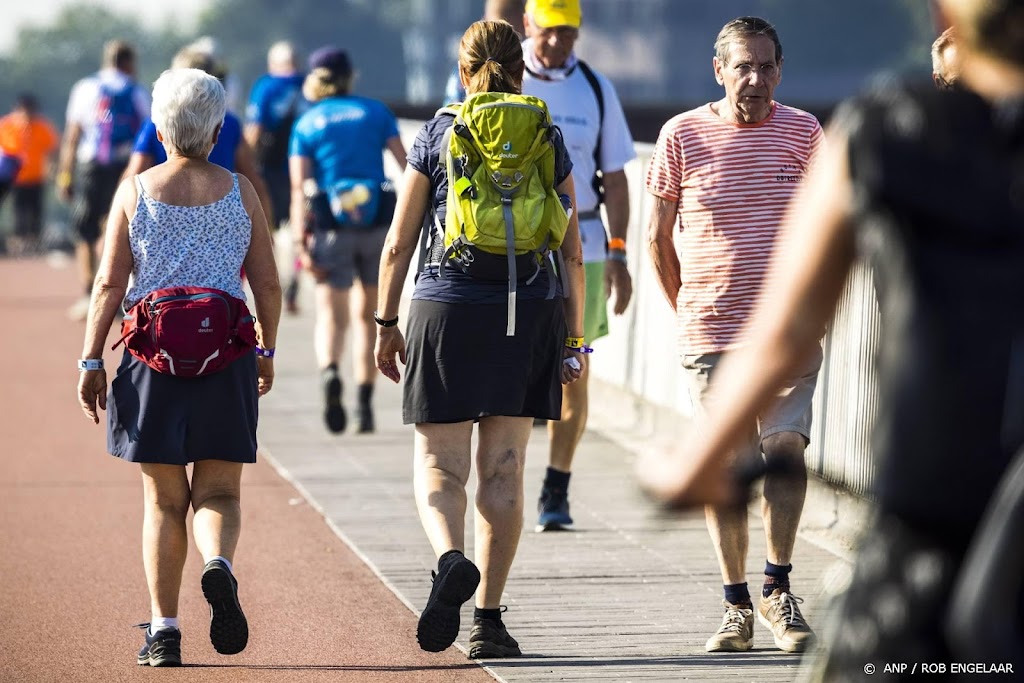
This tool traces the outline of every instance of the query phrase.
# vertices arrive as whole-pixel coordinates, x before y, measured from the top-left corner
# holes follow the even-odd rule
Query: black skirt
[[[158,372],[125,351],[108,396],[108,453],[132,462],[181,465],[202,460],[217,460],[253,464],[256,460],[256,435],[258,412],[257,368],[254,354],[245,355],[217,373],[204,377],[182,378]]]
[[[516,336],[506,336],[507,304],[446,303],[424,300],[412,300],[406,334],[407,360],[403,407],[403,423],[455,423],[490,416],[517,416],[559,420],[561,411],[561,387],[560,376],[566,330],[562,298],[522,300],[517,303]]]

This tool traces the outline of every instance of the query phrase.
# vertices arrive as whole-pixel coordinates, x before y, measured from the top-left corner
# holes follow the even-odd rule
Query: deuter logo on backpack
[[[523,276],[529,284],[544,270],[548,271],[548,299],[554,296],[557,282],[549,253],[558,251],[570,221],[555,189],[555,150],[552,137],[553,127],[545,102],[535,97],[508,93],[480,93],[469,97],[463,104],[442,110],[454,115],[454,125],[445,133],[441,147],[448,178],[447,212],[444,226],[436,226],[443,235],[445,250],[439,275],[444,278],[446,267],[452,264],[472,276],[482,267],[480,258],[472,258],[473,250],[506,257],[509,294],[507,335],[514,335],[517,282]],[[563,281],[563,295],[567,295],[567,283]],[[519,272],[524,265],[529,272]]]
[[[101,83],[96,115],[98,130],[98,139],[96,161],[103,165],[117,162],[125,162],[130,157],[136,136],[141,128],[142,120],[136,108],[134,98],[134,84],[130,82],[119,90],[109,83]]]

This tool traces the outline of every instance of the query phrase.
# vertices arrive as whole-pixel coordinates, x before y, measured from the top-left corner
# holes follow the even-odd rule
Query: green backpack
[[[554,297],[555,285],[551,252],[558,252],[569,223],[569,215],[555,189],[555,151],[552,139],[553,126],[545,102],[532,96],[503,93],[480,93],[470,97],[463,103],[440,110],[455,115],[453,126],[443,136],[441,147],[448,179],[447,212],[444,227],[438,225],[445,249],[439,276],[445,277],[445,264],[452,260],[471,276],[473,271],[474,250],[506,256],[508,265],[509,299],[506,335],[514,335],[518,256],[532,253],[535,271],[526,282],[531,283],[544,268],[549,272],[549,299]],[[568,295],[567,285],[563,281],[563,294]],[[559,272],[564,274],[565,269],[560,262]]]

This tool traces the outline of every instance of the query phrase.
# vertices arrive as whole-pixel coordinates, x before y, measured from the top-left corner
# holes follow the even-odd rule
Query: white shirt
[[[528,72],[524,73],[523,93],[540,98],[546,102],[554,123],[559,126],[572,161],[576,195],[576,212],[595,211],[598,200],[592,186],[595,170],[594,150],[597,144],[600,112],[594,91],[581,69],[577,66],[563,81],[547,81],[534,77]],[[633,141],[621,105],[614,87],[610,81],[595,71],[604,99],[604,116],[601,134],[600,166],[603,173],[620,172],[629,161],[636,157]],[[602,222],[595,219],[580,222],[584,262],[599,262],[605,260],[606,236]]]
[[[79,80],[71,90],[66,115],[66,123],[78,123],[82,130],[77,150],[76,158],[81,163],[92,161],[96,156],[100,135],[100,131],[96,115],[101,95],[100,88],[101,84],[107,84],[112,90],[120,91],[133,81],[130,77],[114,68],[105,68],[91,76]],[[149,94],[141,86],[135,85],[133,98],[141,123],[147,121],[150,117],[151,102]]]

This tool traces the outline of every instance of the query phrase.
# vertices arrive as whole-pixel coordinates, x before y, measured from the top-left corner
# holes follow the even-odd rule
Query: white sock
[[[215,556],[208,561],[219,560],[224,563],[228,570],[233,574],[233,570],[232,563],[224,557],[220,556]]]
[[[158,631],[164,629],[179,629],[179,617],[162,617],[152,616],[148,634],[153,635]]]

